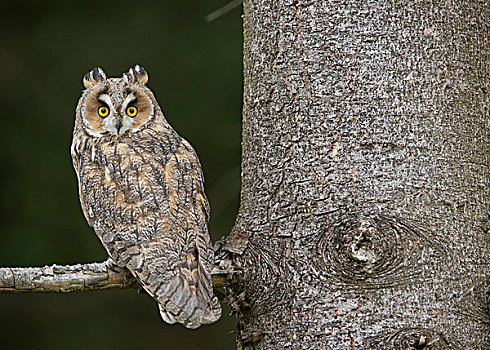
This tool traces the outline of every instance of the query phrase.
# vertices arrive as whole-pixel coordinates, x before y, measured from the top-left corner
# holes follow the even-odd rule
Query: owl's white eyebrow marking
[[[98,100],[103,102],[107,104],[112,109],[114,109],[110,96],[106,94],[101,94],[100,96],[99,94]]]
[[[135,92],[131,92],[125,99],[123,103],[124,108],[127,104],[128,104],[137,99],[135,94],[133,93]]]
[[[122,110],[125,110],[129,104],[137,99],[136,96],[132,91],[125,99],[122,105]]]

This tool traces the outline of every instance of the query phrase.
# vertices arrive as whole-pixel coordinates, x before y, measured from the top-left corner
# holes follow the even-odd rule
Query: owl
[[[175,131],[166,120],[152,92],[146,86],[149,74],[137,64],[120,78],[107,78],[101,68],[95,68],[84,76],[83,81],[85,88],[77,106],[71,153],[78,180],[79,194],[84,214],[108,253],[111,264],[128,269],[147,292],[157,301],[162,319],[169,323],[181,323],[188,328],[196,328],[203,324],[214,322],[221,316],[221,307],[213,292],[211,272],[214,261],[214,254],[207,228],[209,205],[203,189],[203,175],[198,158],[192,146]]]

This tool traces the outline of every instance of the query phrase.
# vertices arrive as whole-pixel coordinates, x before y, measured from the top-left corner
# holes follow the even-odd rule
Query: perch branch
[[[40,267],[10,267],[0,268],[0,293],[33,293],[37,292],[50,293],[62,293],[69,292],[114,289],[137,289],[141,287],[127,269],[110,269],[105,261],[101,263],[94,263],[70,265],[66,266],[56,265]],[[213,283],[216,288],[227,285],[232,272],[214,268],[212,273]]]

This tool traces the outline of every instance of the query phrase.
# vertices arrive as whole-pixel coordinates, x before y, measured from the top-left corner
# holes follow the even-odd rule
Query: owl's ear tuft
[[[130,68],[128,72],[123,74],[123,76],[124,80],[128,83],[137,83],[146,84],[148,81],[148,75],[146,71],[143,67],[137,65],[133,68]]]
[[[106,81],[106,76],[104,72],[101,68],[98,67],[93,69],[89,72],[83,77],[83,84],[85,88],[87,88],[98,82],[102,82]]]

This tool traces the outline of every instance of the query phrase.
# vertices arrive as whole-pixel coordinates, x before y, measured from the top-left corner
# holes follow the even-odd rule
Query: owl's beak
[[[117,132],[118,135],[120,132],[120,130],[122,126],[122,120],[121,116],[118,116],[116,120],[116,124],[115,125]]]

